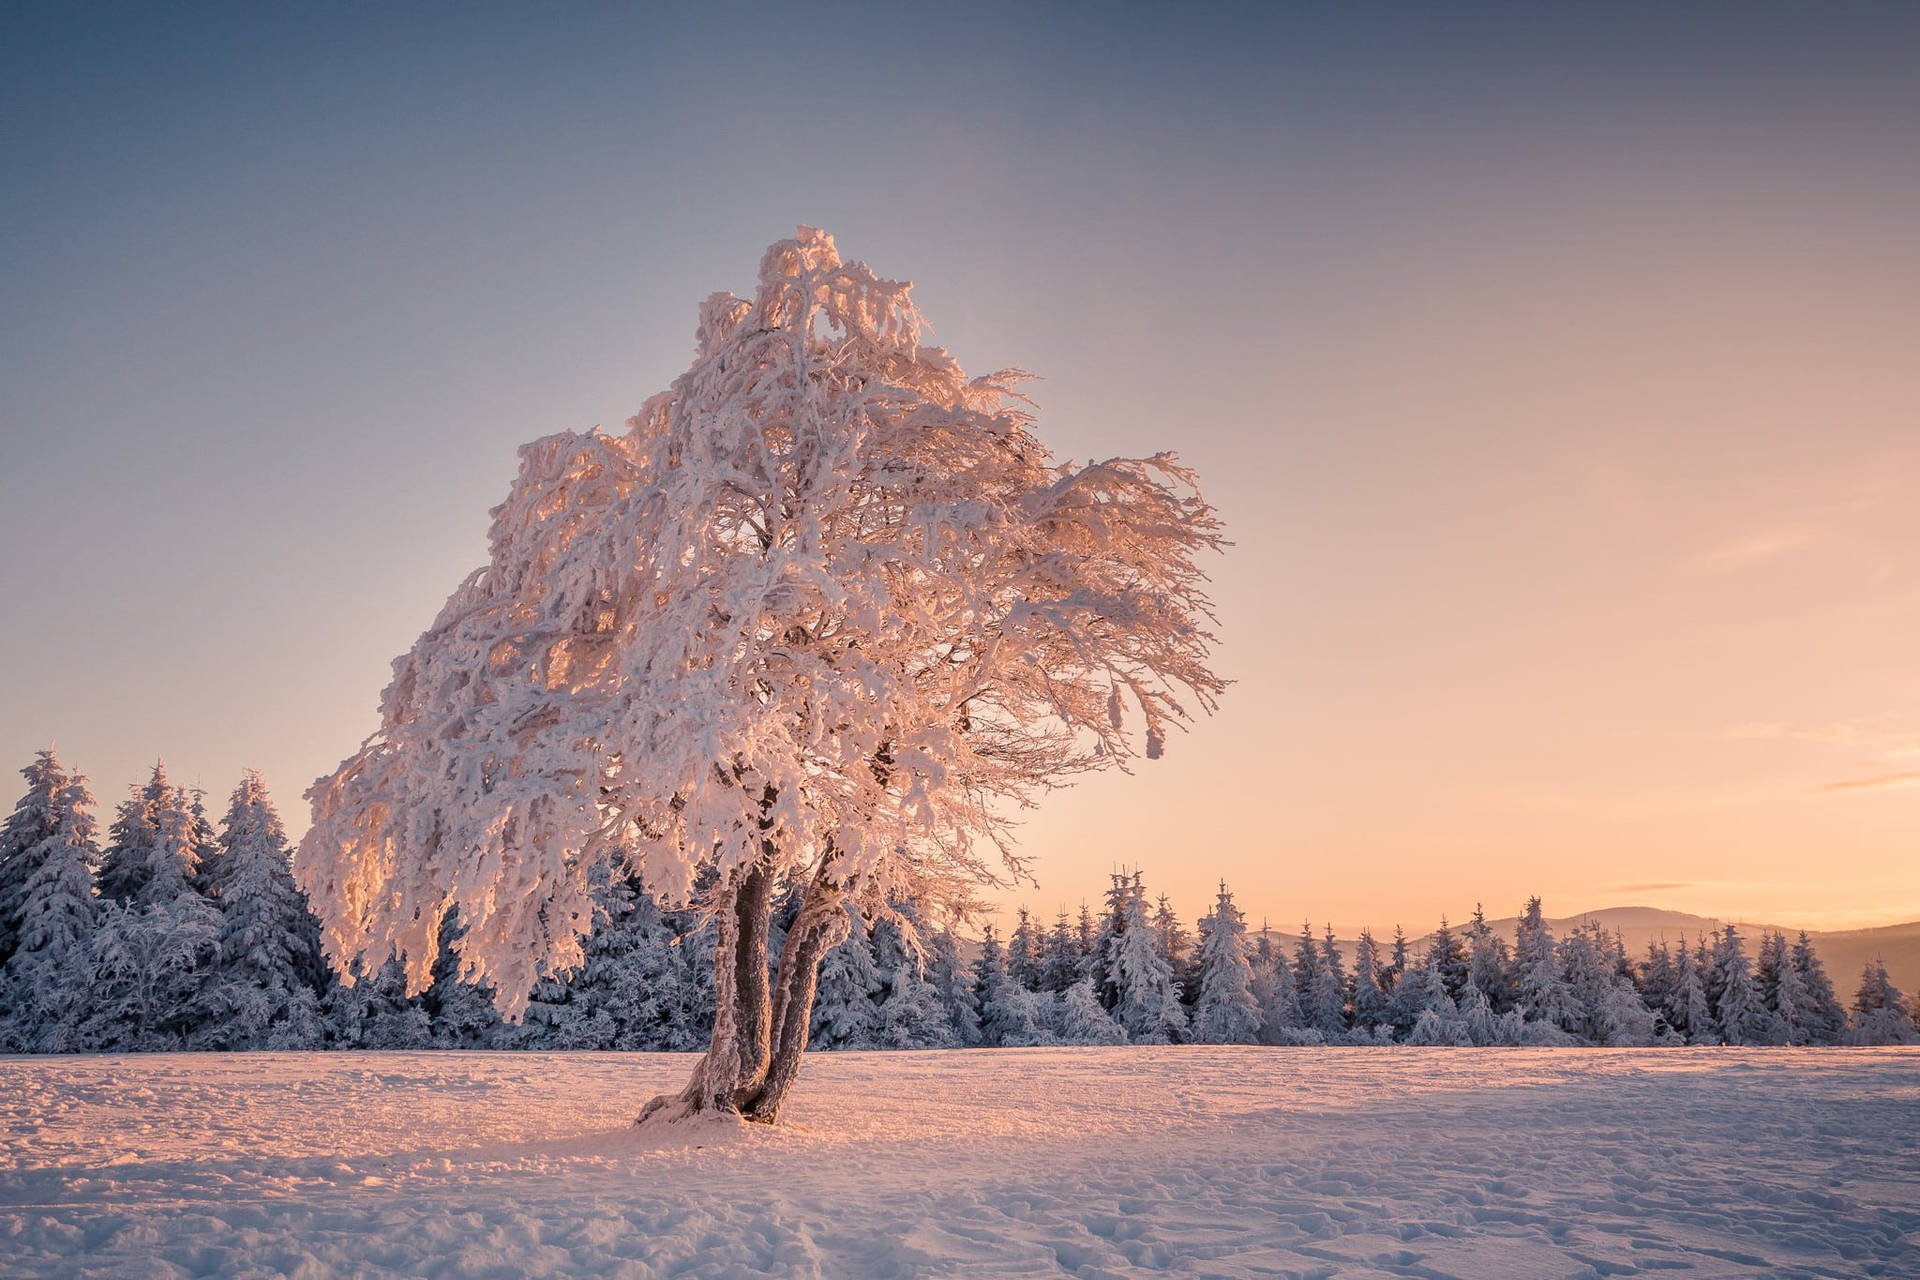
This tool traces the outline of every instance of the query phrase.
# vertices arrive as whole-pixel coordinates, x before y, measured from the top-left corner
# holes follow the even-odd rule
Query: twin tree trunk
[[[768,942],[775,876],[763,862],[723,890],[716,906],[718,935],[715,958],[715,1020],[711,1044],[681,1093],[656,1097],[641,1112],[638,1123],[715,1112],[772,1124],[796,1077],[808,1039],[820,961],[827,951],[849,936],[851,921],[844,907],[845,890],[827,874],[827,857],[808,886],[799,915],[787,932],[775,976],[768,981]]]

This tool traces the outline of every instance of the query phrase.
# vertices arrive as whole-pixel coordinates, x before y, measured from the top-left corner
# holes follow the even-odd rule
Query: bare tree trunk
[[[747,872],[735,886],[724,891],[715,908],[718,931],[715,956],[715,1023],[709,1046],[681,1093],[656,1097],[642,1109],[637,1122],[645,1122],[657,1115],[670,1118],[707,1112],[740,1112],[744,1100],[757,1093],[766,1073],[770,1053],[772,1013],[769,995],[767,953],[774,875],[764,862]]]
[[[807,893],[800,915],[788,932],[775,981],[771,1053],[763,1081],[743,1102],[743,1113],[752,1120],[773,1123],[795,1079],[808,1041],[820,963],[826,952],[849,936],[852,921],[844,908],[844,889],[827,878],[824,866]]]
[[[732,1113],[757,1122],[773,1123],[795,1080],[808,1039],[820,963],[826,952],[847,937],[852,923],[844,907],[845,889],[828,875],[829,855],[809,887],[797,919],[787,933],[771,992],[767,975],[767,947],[774,875],[758,867],[716,904],[719,931],[715,959],[716,1014],[713,1038],[681,1093],[656,1097],[640,1112],[638,1123],[710,1112]]]

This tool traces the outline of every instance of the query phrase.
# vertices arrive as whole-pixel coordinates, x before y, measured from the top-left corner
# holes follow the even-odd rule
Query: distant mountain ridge
[[[1874,928],[1830,931],[1805,930],[1845,1003],[1850,1006],[1863,966],[1876,958],[1884,962],[1895,985],[1910,995],[1920,994],[1920,920]],[[1619,931],[1635,960],[1643,958],[1649,944],[1663,938],[1676,946],[1683,935],[1690,943],[1704,931],[1721,929],[1732,922],[1754,955],[1762,932],[1785,932],[1791,940],[1801,931],[1797,926],[1704,916],[1645,906],[1618,906],[1547,920],[1556,937],[1589,920],[1612,932]],[[1488,924],[1511,944],[1519,917],[1490,918]],[[1271,927],[1267,935],[1290,948],[1298,933]],[[1350,963],[1356,941],[1336,936],[1336,944]],[[1429,932],[1409,941],[1415,953],[1423,953],[1433,935]],[[1391,928],[1374,932],[1383,954],[1391,941]],[[1465,920],[1448,920],[1457,933],[1463,931]]]

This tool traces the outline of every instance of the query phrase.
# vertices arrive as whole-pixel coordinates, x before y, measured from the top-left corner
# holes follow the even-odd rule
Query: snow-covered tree
[[[221,886],[219,956],[211,999],[214,1015],[195,1041],[220,1048],[315,1048],[320,1038],[318,926],[291,875],[290,852],[284,829],[258,772],[249,769],[231,797],[217,839]]]
[[[1161,1044],[1177,1042],[1185,1037],[1187,1020],[1170,964],[1160,950],[1157,936],[1148,919],[1144,892],[1136,892],[1128,900],[1125,931],[1118,937],[1109,978],[1118,999],[1112,1014],[1134,1043]]]
[[[1064,907],[1057,914],[1055,925],[1048,933],[1044,949],[1042,989],[1054,993],[1063,993],[1084,976],[1085,958]]]
[[[1337,948],[1330,923],[1325,928],[1320,950],[1320,965],[1314,979],[1311,1025],[1331,1043],[1344,1036],[1348,1027],[1346,1006],[1348,983],[1343,959]]]
[[[1223,880],[1212,912],[1201,921],[1198,964],[1200,992],[1193,1019],[1192,1037],[1196,1042],[1214,1044],[1252,1044],[1258,1041],[1261,1019],[1260,1010],[1252,989],[1253,972],[1246,949],[1244,918]]]
[[[1467,948],[1443,916],[1430,942],[1426,959],[1427,967],[1439,966],[1448,994],[1456,1003],[1463,993],[1469,976],[1470,962]]]
[[[1543,914],[1541,900],[1536,896],[1529,899],[1517,926],[1514,965],[1518,978],[1518,1005],[1526,1021],[1552,1025],[1571,1031],[1578,1025],[1581,1013],[1563,977],[1559,952]]]
[[[1905,995],[1891,983],[1884,962],[1877,959],[1865,965],[1854,1005],[1854,1011],[1847,1037],[1848,1043],[1863,1045],[1903,1045],[1920,1043],[1920,1035]]]
[[[876,1033],[878,1042],[886,1048],[907,1049],[944,1047],[954,1041],[940,991],[928,980],[913,958],[901,955],[889,973],[885,973],[886,993],[878,1007]]]
[[[934,935],[929,980],[938,993],[953,1040],[960,1046],[979,1045],[981,1038],[980,1010],[974,994],[972,976],[960,959],[957,940],[950,928],[944,928]]]
[[[701,309],[695,365],[615,436],[560,434],[525,447],[521,475],[494,520],[490,566],[464,583],[396,671],[375,736],[311,792],[315,816],[295,870],[322,914],[334,963],[401,953],[414,990],[431,979],[440,917],[460,907],[462,971],[488,981],[517,1016],[544,962],[572,968],[592,918],[588,869],[605,858],[630,868],[670,905],[692,900],[703,869],[712,877],[700,904],[719,921],[714,1039],[685,1092],[649,1111],[718,1110],[774,1119],[804,1051],[820,957],[847,935],[849,898],[873,914],[890,898],[913,898],[935,914],[967,911],[976,885],[1021,865],[1008,842],[1010,816],[1050,786],[1084,771],[1160,755],[1170,731],[1212,706],[1223,685],[1206,664],[1212,640],[1199,555],[1222,545],[1214,515],[1172,455],[1060,467],[1036,438],[1010,373],[969,379],[947,352],[924,345],[908,288],[841,259],[830,236],[807,228],[768,249],[754,299],[715,295]],[[765,957],[772,893],[783,878],[807,887],[770,984]]]
[[[1703,973],[1705,955],[1703,946],[1690,949],[1683,934],[1680,942],[1675,979],[1666,1010],[1668,1024],[1690,1044],[1717,1044],[1720,1039],[1719,1027],[1714,1020]]]
[[[1709,997],[1714,1001],[1714,1015],[1724,1042],[1730,1045],[1763,1044],[1770,1039],[1771,1019],[1754,984],[1751,963],[1738,932],[1731,923],[1718,936],[1712,970],[1713,978],[1708,984]]]
[[[1827,1045],[1840,1044],[1846,1030],[1847,1020],[1831,979],[1812,945],[1808,934],[1803,929],[1792,949],[1792,962],[1806,995],[1806,1003],[1801,1019],[1809,1043]]]
[[[179,1047],[208,1022],[216,1005],[216,968],[223,921],[219,909],[196,888],[201,838],[188,792],[167,782],[163,767],[157,764],[149,780],[120,805],[100,874],[101,897],[108,900],[90,945],[86,1025],[75,1035],[84,1046],[100,1049],[154,1050]]]
[[[866,926],[854,912],[851,903],[842,907],[850,916],[845,938],[829,951],[820,966],[817,995],[812,1013],[811,1044],[819,1048],[871,1048],[877,1042],[878,1012],[874,999],[881,987]],[[999,959],[998,942],[994,943],[995,959]]]
[[[1010,977],[1021,986],[1031,991],[1041,990],[1043,980],[1043,944],[1041,931],[1023,905],[1018,909],[1016,926],[1009,936],[1007,944],[1007,966]]]
[[[1353,1028],[1358,1033],[1369,1035],[1388,1021],[1388,997],[1379,982],[1380,968],[1377,945],[1369,928],[1362,928],[1357,942],[1354,968],[1349,987],[1349,1002],[1352,1012]]]
[[[68,838],[62,831],[71,821],[62,817],[61,797],[73,779],[60,764],[52,747],[38,752],[33,762],[20,771],[29,785],[0,830],[0,965],[4,964],[18,945],[21,917],[27,898],[27,886],[45,857]]]
[[[1090,979],[1083,979],[1068,988],[1063,995],[1059,1038],[1066,1044],[1098,1046],[1127,1044],[1127,1033],[1101,1006]]]
[[[1756,983],[1763,1005],[1772,1016],[1768,1043],[1799,1046],[1808,1042],[1805,1020],[1810,1004],[1806,988],[1793,962],[1783,932],[1764,933],[1756,965]]]
[[[1517,985],[1514,980],[1512,957],[1504,939],[1494,932],[1485,917],[1483,905],[1477,904],[1468,929],[1469,979],[1482,994],[1495,1014],[1502,1014],[1516,1005],[1518,997]]]
[[[1253,971],[1251,989],[1260,1013],[1259,1041],[1263,1044],[1281,1044],[1289,1041],[1292,1034],[1300,1029],[1299,1008],[1284,950],[1274,945],[1270,930],[1263,924],[1251,958]]]
[[[92,799],[83,776],[65,773],[49,749],[25,770],[31,785],[4,837],[9,868],[31,867],[12,917],[13,947],[0,972],[5,995],[0,1000],[0,1049],[59,1052],[71,1046],[71,1030],[83,1013],[84,983],[89,946],[99,917],[93,886],[95,857]]]

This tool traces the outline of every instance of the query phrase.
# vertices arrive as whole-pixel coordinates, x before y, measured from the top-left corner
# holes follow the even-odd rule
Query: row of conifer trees
[[[1120,1043],[1546,1045],[1911,1043],[1919,1039],[1905,999],[1879,965],[1868,965],[1849,1016],[1808,939],[1765,935],[1754,958],[1734,928],[1630,958],[1619,935],[1585,924],[1556,939],[1532,899],[1510,945],[1478,913],[1463,931],[1442,924],[1417,954],[1401,930],[1385,948],[1364,930],[1351,952],[1307,927],[1289,948],[1264,930],[1252,938],[1226,886],[1193,936],[1163,896],[1152,906],[1139,873],[1114,876],[1099,917],[1086,907],[1043,928],[1023,909],[1004,943],[991,927],[976,944],[921,927],[910,902],[856,928],[823,962],[812,1033],[816,1048],[902,1048]],[[29,786],[0,831],[0,1052],[104,1052],[181,1049],[427,1048],[700,1049],[711,1032],[713,927],[695,912],[662,910],[634,881],[600,872],[595,885],[595,921],[579,970],[542,979],[521,1023],[502,1024],[486,991],[459,979],[451,947],[458,920],[443,924],[441,959],[425,992],[409,995],[397,960],[343,983],[321,959],[318,925],[291,876],[287,838],[258,774],[243,777],[216,826],[200,793],[172,785],[161,765],[119,805],[102,844],[84,778],[66,771],[49,749],[22,771]],[[772,953],[799,906],[790,893],[776,914]]]

